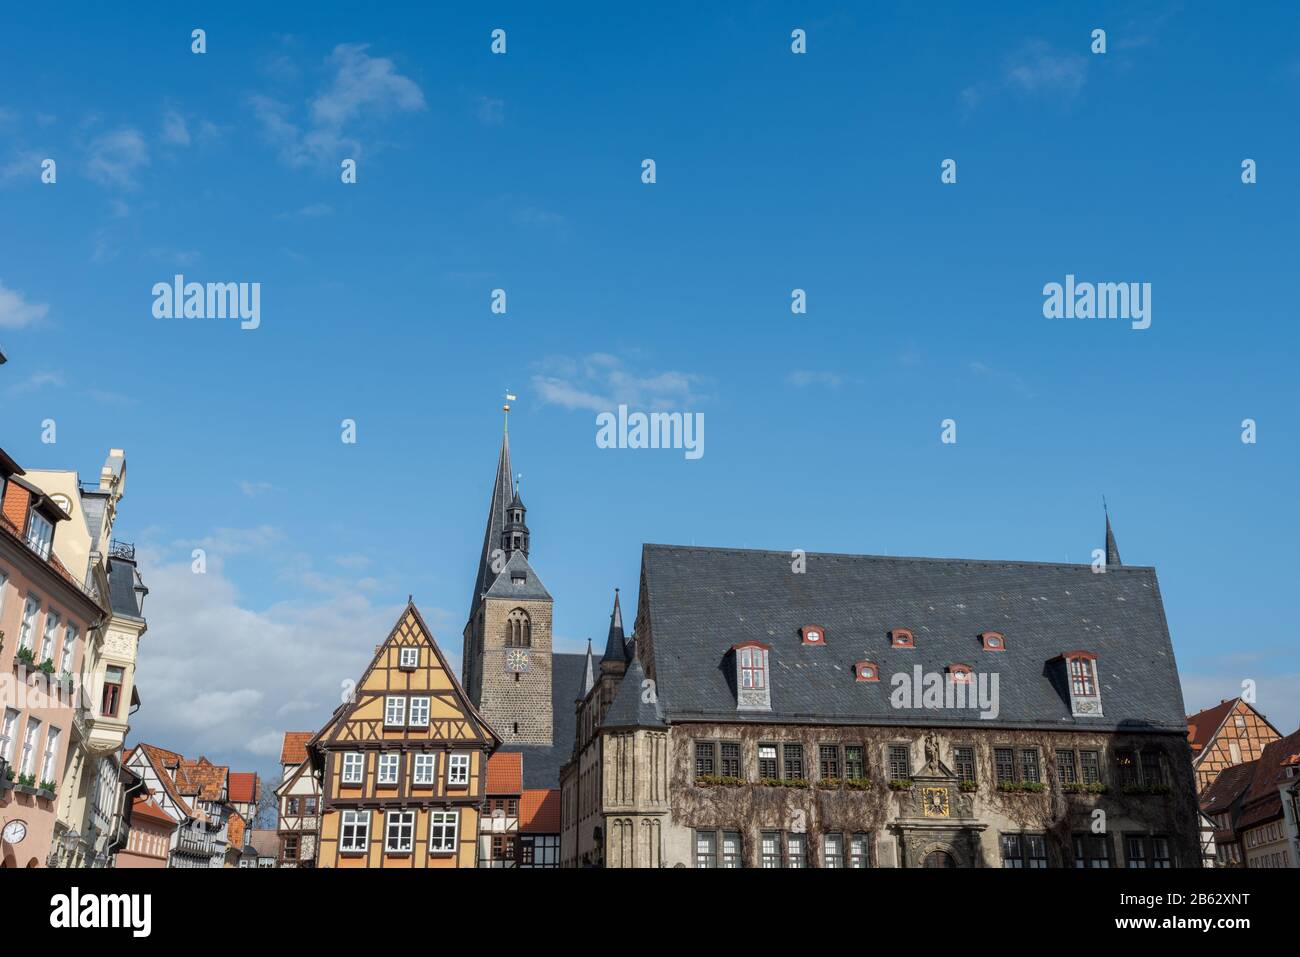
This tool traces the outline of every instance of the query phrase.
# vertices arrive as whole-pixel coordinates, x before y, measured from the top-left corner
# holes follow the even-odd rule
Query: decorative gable
[[[758,641],[745,641],[731,647],[735,659],[737,700],[737,711],[771,711],[770,674],[770,647]]]

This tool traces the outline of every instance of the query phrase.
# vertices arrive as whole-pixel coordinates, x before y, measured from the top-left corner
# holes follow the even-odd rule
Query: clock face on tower
[[[4,827],[2,836],[5,842],[11,845],[15,845],[21,842],[25,838],[27,831],[26,825],[21,821],[11,821]]]
[[[521,649],[511,649],[507,654],[506,658],[507,670],[514,673],[524,672],[528,670],[528,656],[527,652]]]
[[[950,813],[948,791],[946,787],[923,788],[922,800],[924,817],[948,818]]]

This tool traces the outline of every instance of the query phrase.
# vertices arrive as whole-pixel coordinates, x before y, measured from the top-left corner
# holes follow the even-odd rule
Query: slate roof
[[[552,600],[550,595],[523,553],[518,550],[512,553],[506,564],[492,582],[486,592],[488,597],[522,600]],[[522,581],[515,582],[518,577],[522,577]]]
[[[625,662],[629,660],[626,637],[622,619],[618,592],[616,588],[614,603],[607,637],[607,641],[602,661]]]
[[[108,564],[108,573],[111,607],[114,614],[134,618],[142,618],[136,591],[137,573],[135,563],[117,558],[110,558]]]
[[[642,576],[652,647],[645,649],[665,718],[770,723],[936,724],[935,712],[890,707],[891,681],[855,682],[853,667],[858,659],[876,662],[884,678],[920,665],[924,672],[943,672],[948,664],[962,662],[999,675],[999,716],[982,722],[976,709],[945,712],[943,723],[1011,727],[1151,730],[1187,733],[1182,695],[1155,572],[1149,567],[1123,566],[1095,574],[1090,565],[820,554],[807,554],[805,573],[792,573],[790,553],[647,544],[643,547]],[[770,645],[771,712],[737,712],[733,644],[754,639]],[[1096,653],[1104,718],[1072,718],[1063,670],[1048,663],[1070,649]],[[809,622],[824,626],[826,646],[802,646],[798,629]],[[890,649],[886,631],[902,627],[915,632],[915,649]],[[1006,651],[984,652],[977,635],[989,629],[1005,634]]]
[[[643,685],[646,675],[639,659],[634,658],[629,666],[610,706],[601,722],[601,728],[640,727],[664,727],[663,713],[657,699],[653,703],[644,701]]]
[[[508,746],[499,750],[507,752],[517,752],[523,756],[523,784],[526,789],[558,788],[560,767],[571,758],[576,734],[576,720],[575,703],[582,695],[586,656],[582,654],[557,653],[552,655],[552,706],[553,746]]]
[[[472,620],[482,595],[493,581],[494,574],[491,569],[491,556],[493,551],[501,547],[502,535],[512,485],[511,478],[511,466],[508,433],[504,433],[488,513],[483,544],[467,620]]]

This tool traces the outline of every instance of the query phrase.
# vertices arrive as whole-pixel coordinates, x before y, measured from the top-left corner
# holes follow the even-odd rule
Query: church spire
[[[503,540],[512,490],[510,453],[508,432],[503,431],[502,441],[488,513],[482,549],[469,614],[471,620],[483,594],[487,590],[503,567],[508,556],[498,555],[494,558],[494,553],[503,548]]]
[[[593,658],[591,639],[589,637],[586,651],[585,660],[585,672],[582,697],[584,698],[595,684]]]
[[[1106,514],[1105,523],[1105,563],[1107,567],[1121,567],[1122,565],[1117,545],[1110,522],[1107,508],[1103,499],[1104,510]]]
[[[602,666],[607,662],[621,666],[626,664],[628,660],[626,638],[624,632],[619,599],[619,591],[616,587],[614,602],[605,651],[602,660]]]

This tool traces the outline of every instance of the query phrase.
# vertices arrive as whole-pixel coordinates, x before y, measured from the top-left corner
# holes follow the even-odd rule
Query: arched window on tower
[[[506,623],[506,643],[508,647],[531,647],[531,627],[529,615],[521,608],[517,608],[509,613]]]

